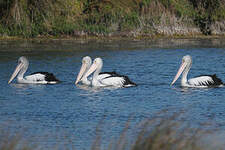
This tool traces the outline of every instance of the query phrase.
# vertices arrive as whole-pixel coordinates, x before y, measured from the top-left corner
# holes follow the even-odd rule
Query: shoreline
[[[137,37],[131,36],[132,37],[124,36],[91,36],[87,35],[83,36],[71,36],[64,35],[60,36],[40,36],[33,38],[26,38],[18,36],[0,36],[0,41],[16,41],[20,40],[25,41],[49,41],[62,40],[81,41],[118,41],[122,40],[125,41],[127,40],[132,41],[147,40],[147,41],[163,39],[203,39],[225,39],[225,35],[184,35],[161,35],[147,36],[141,35]]]

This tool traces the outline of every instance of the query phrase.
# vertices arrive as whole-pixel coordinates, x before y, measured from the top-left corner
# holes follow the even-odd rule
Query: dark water
[[[185,113],[185,121],[193,126],[198,127],[207,122],[212,123],[212,127],[221,130],[225,129],[225,88],[197,89],[181,89],[179,79],[174,86],[169,86],[180,65],[182,57],[188,54],[192,56],[193,61],[191,70],[188,78],[203,74],[217,74],[225,83],[225,45],[223,39],[207,40],[189,40],[179,39],[177,40],[135,41],[123,41],[105,42],[91,41],[87,42],[79,41],[23,42],[25,41],[9,42],[0,42],[0,88],[0,129],[8,130],[14,133],[22,131],[25,138],[43,148],[46,149],[62,144],[69,139],[68,147],[74,147],[78,149],[89,148],[95,138],[96,128],[103,119],[104,125],[102,125],[103,143],[107,143],[110,139],[119,135],[125,126],[129,118],[132,125],[138,124],[139,122],[152,116],[156,113],[166,109],[169,113],[178,112],[182,109]],[[88,55],[93,58],[100,57],[104,60],[103,71],[115,71],[128,76],[134,82],[138,84],[137,87],[122,89],[100,89],[86,88],[74,85],[75,79],[81,65],[81,58]],[[11,85],[6,84],[17,64],[17,59],[22,55],[28,57],[30,65],[26,75],[38,71],[45,71],[52,72],[63,82],[56,85],[30,85],[16,84],[15,79]]]

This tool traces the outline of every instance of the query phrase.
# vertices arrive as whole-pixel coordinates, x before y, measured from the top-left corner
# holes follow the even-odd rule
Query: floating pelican
[[[91,82],[92,78],[88,78],[90,79],[86,78],[89,76],[84,76],[85,73],[89,70],[92,63],[92,60],[90,56],[87,56],[83,57],[82,61],[82,65],[78,74],[77,78],[75,82],[75,84],[78,84],[81,80],[82,84],[87,85],[91,85]],[[117,74],[116,72],[102,72],[98,75],[97,79],[100,80],[107,77],[114,75],[118,75]]]
[[[55,84],[59,82],[59,81],[52,73],[44,72],[37,72],[33,73],[30,75],[24,77],[24,73],[27,71],[29,64],[29,63],[26,57],[23,56],[18,59],[18,64],[9,81],[8,80],[8,84],[12,82],[13,79],[17,76],[17,82],[19,83],[23,83],[40,84]],[[18,76],[16,75],[18,74]]]
[[[87,71],[90,67],[92,62],[91,57],[87,56],[86,56],[84,57],[83,57],[82,61],[82,65],[79,72],[76,80],[75,83],[76,85],[80,80],[83,84],[88,85],[92,84],[91,83],[87,78],[86,76],[86,78],[82,78],[82,77]]]
[[[217,78],[216,74],[212,75],[203,75],[187,80],[187,76],[190,69],[191,68],[192,60],[191,56],[187,55],[182,58],[182,63],[174,79],[171,84],[172,85],[174,84],[181,74],[182,74],[181,82],[181,86],[184,87],[197,87],[201,88],[214,87],[218,87],[223,85],[223,81],[222,83],[221,79]],[[183,75],[182,73],[183,71]]]
[[[113,73],[106,72],[106,75],[101,77],[100,79],[99,75],[100,77],[100,72],[102,68],[103,64],[103,62],[101,58],[96,58],[93,63],[89,70],[86,73],[83,77],[83,78],[87,78],[88,76],[94,72],[93,78],[91,82],[92,86],[99,87],[113,86],[116,87],[125,87],[136,86],[136,84],[130,81],[130,80],[127,76],[116,74],[118,73],[112,72]]]

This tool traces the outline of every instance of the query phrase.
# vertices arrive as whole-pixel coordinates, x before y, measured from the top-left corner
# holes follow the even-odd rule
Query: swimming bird
[[[17,81],[18,83],[37,84],[55,84],[59,82],[59,81],[52,73],[44,72],[36,72],[24,77],[24,75],[28,68],[29,64],[29,62],[26,57],[23,56],[18,59],[18,64],[11,77],[9,81],[8,82],[9,85],[16,76],[17,76]],[[18,77],[17,75],[18,73]]]
[[[83,57],[82,61],[82,65],[79,72],[75,82],[75,84],[78,84],[81,80],[82,84],[87,85],[91,85],[91,82],[92,78],[86,78],[88,77],[83,75],[89,70],[91,65],[92,65],[92,60],[90,56],[87,56]],[[113,72],[103,72],[99,73],[98,77],[96,78],[99,80],[100,80],[107,77],[114,75],[118,75],[117,74],[114,70]]]
[[[172,85],[174,84],[181,74],[182,74],[181,82],[181,86],[184,87],[196,87],[203,88],[212,87],[216,87],[223,86],[223,82],[215,75],[217,74],[209,75],[203,75],[187,80],[187,76],[192,64],[192,59],[190,55],[187,55],[182,58],[182,63],[174,79],[171,84]],[[183,71],[183,75],[182,73]]]
[[[85,85],[89,85],[91,84],[90,80],[88,80],[87,76],[86,78],[82,78],[82,77],[87,71],[90,67],[92,63],[91,57],[90,56],[86,56],[84,57],[83,57],[82,61],[82,65],[79,72],[75,82],[75,84],[78,84],[79,80],[80,81]]]
[[[83,77],[83,78],[87,78],[88,76],[94,72],[94,74],[91,82],[92,86],[97,87],[104,87],[108,86],[121,87],[125,87],[136,86],[136,84],[131,81],[130,80],[127,76],[122,75],[118,75],[120,74],[114,72],[101,77],[102,78],[99,78],[101,70],[103,66],[103,62],[101,58],[96,58],[88,71],[87,71]],[[108,71],[107,73],[109,73]]]

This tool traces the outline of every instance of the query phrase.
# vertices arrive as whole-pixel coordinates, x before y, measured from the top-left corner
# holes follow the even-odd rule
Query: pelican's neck
[[[87,77],[83,78],[82,79],[82,83],[86,85],[90,85],[91,83],[88,79]],[[87,63],[87,66],[85,72],[82,74],[86,74],[89,69],[90,69],[91,63]]]
[[[28,65],[28,63],[24,63],[24,64],[19,73],[17,77],[18,80],[24,79],[24,75],[28,68],[29,63]]]
[[[86,78],[82,78],[82,83],[86,85],[90,85],[91,83],[87,78],[86,76]]]
[[[188,63],[187,66],[186,66],[184,71],[182,75],[181,82],[181,86],[186,86],[188,84],[187,77],[189,71],[191,67],[191,63]]]
[[[97,78],[98,78],[99,74],[100,73],[102,68],[102,64],[98,64],[100,65],[96,68],[96,70],[93,75],[92,85],[95,86],[101,86],[101,84]]]

